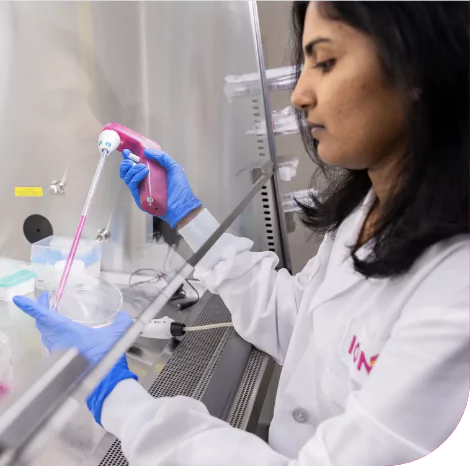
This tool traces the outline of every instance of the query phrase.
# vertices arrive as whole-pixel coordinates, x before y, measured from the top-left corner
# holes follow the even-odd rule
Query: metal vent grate
[[[155,397],[183,395],[197,399],[201,398],[215,368],[225,345],[234,329],[229,327],[199,332],[191,332],[186,335],[150,388],[149,393]],[[195,321],[193,325],[204,325],[231,321],[231,315],[219,296],[213,295]],[[122,454],[120,442],[115,440],[98,466],[127,466],[128,462]]]
[[[269,251],[277,252],[273,226],[274,224],[273,212],[273,208],[270,194],[266,185],[260,191],[261,199],[262,203],[263,211],[267,243]]]
[[[99,466],[127,466],[128,463],[121,450],[120,442],[117,440],[113,442],[113,443],[104,457],[99,464]]]
[[[264,362],[268,356],[264,353],[257,349],[253,349],[251,353],[250,358],[241,383],[241,388],[238,393],[238,399],[228,421],[233,427],[240,428],[243,426],[243,421],[257,381]]]
[[[261,117],[261,104],[258,98],[252,98],[252,109],[254,120],[254,125],[257,126],[261,125],[262,122]],[[261,157],[265,157],[266,155],[265,141],[264,137],[258,135],[256,143],[257,142],[258,155]]]
[[[229,327],[209,331],[188,333],[183,340],[150,388],[149,393],[155,397],[183,395],[199,399],[204,391],[223,350],[225,344],[234,329]],[[231,315],[219,296],[212,296],[196,321],[194,325],[204,325],[231,321]]]
[[[269,186],[264,186],[260,191],[261,208],[263,213],[264,227],[266,234],[267,249],[280,255],[276,244],[277,238],[274,227],[276,220],[275,215],[275,208],[273,205],[271,192]],[[254,98],[251,100],[252,106],[252,110],[255,124],[261,124],[261,104],[259,98]],[[257,145],[258,155],[261,157],[265,157],[268,152],[265,145],[266,141],[266,137],[257,137]]]

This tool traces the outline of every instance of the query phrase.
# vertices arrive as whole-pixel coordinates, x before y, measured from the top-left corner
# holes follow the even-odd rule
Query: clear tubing
[[[230,327],[234,325],[231,323],[219,323],[217,324],[212,324],[201,326],[184,327],[184,332],[191,331],[197,331],[213,329],[225,327]]]
[[[78,247],[85,224],[88,212],[96,191],[97,186],[103,170],[108,152],[103,150],[89,190],[85,203],[72,244],[71,248],[68,255],[56,295],[56,300],[52,309],[56,311],[65,289],[72,266]]]

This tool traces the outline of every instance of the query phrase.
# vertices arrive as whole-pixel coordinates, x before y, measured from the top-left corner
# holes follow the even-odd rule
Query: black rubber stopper
[[[49,220],[41,215],[37,214],[34,214],[26,218],[23,225],[23,231],[25,236],[28,241],[32,244],[50,236],[53,235],[53,228]]]

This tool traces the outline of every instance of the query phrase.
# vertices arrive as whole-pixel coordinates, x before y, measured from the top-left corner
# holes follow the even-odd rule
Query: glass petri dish
[[[123,300],[121,292],[116,286],[102,279],[93,277],[87,277],[84,283],[76,284],[68,282],[59,304],[57,311],[58,312],[76,322],[91,327],[102,327],[111,323],[122,306]],[[49,293],[49,305],[51,309],[54,304],[57,290],[54,290]]]

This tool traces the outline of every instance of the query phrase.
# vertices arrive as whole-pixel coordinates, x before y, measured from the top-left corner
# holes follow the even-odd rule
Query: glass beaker
[[[86,326],[96,328],[105,326],[111,323],[121,308],[123,301],[121,291],[114,285],[100,278],[88,276],[82,283],[77,283],[69,282],[66,287],[56,311],[76,322]],[[51,309],[55,303],[56,293],[57,289],[49,292],[49,305]]]
[[[123,299],[121,292],[115,285],[100,278],[89,276],[82,276],[79,283],[70,277],[58,306],[57,312],[82,325],[95,328],[103,327],[112,323],[116,315],[122,307]],[[58,444],[68,452],[73,452],[82,456],[88,456],[98,444],[104,433],[101,428],[94,423],[92,417],[83,401],[74,400],[75,404],[75,411],[73,415],[62,429],[57,440]],[[57,288],[49,293],[49,307],[51,308],[55,303]]]

